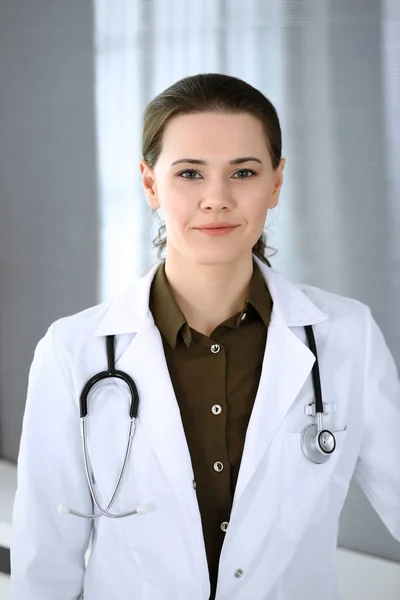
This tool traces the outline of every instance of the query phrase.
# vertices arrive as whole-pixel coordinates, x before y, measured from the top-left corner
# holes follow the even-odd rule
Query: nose
[[[209,181],[208,186],[203,191],[203,196],[201,199],[201,209],[208,212],[212,211],[227,210],[231,209],[234,204],[234,200],[231,189],[228,182],[220,180]]]

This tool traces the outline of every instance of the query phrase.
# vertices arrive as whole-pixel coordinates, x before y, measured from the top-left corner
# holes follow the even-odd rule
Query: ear
[[[271,203],[270,208],[274,208],[278,205],[280,192],[283,184],[283,171],[285,167],[286,163],[286,159],[281,158],[280,162],[278,166],[275,170],[273,176],[273,187],[271,199]]]
[[[142,160],[139,163],[139,168],[142,180],[143,189],[145,194],[146,198],[148,204],[152,210],[156,210],[160,207],[156,191],[156,182],[155,178],[154,169],[149,166],[146,161]]]

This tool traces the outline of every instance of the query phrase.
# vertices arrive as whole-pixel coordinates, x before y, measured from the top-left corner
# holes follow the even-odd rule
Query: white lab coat
[[[84,589],[84,600],[208,600],[209,579],[193,471],[178,407],[165,362],[161,339],[148,307],[149,290],[155,269],[118,299],[55,322],[38,345],[32,364],[19,460],[18,490],[15,503],[12,548],[11,600],[77,600]],[[274,303],[260,383],[249,425],[229,524],[220,559],[217,600],[332,600],[337,598],[333,564],[340,514],[353,472],[376,511],[392,534],[400,540],[400,389],[396,365],[367,306],[359,302],[309,286],[292,283],[259,262]],[[119,520],[104,518],[94,521],[91,558],[85,571],[84,556],[92,531],[92,521],[57,514],[60,501],[88,514],[93,508],[85,477],[81,447],[78,398],[86,379],[106,367],[105,338],[106,334],[117,334],[117,367],[133,376],[140,394],[140,409],[129,467],[113,511],[128,511],[140,503],[150,503],[150,513]],[[96,477],[96,488],[106,506],[122,464],[128,428],[128,395],[121,382],[111,381],[101,384],[90,399],[88,423],[89,448]],[[306,460],[301,451],[300,434],[311,421],[304,408],[313,401],[311,371],[315,358],[307,346],[303,325],[313,325],[319,357],[323,397],[329,411],[324,424],[335,433],[338,447],[328,462],[319,466]]]

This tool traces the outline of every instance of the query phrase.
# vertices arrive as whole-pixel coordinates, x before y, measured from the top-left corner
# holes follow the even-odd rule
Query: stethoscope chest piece
[[[330,456],[334,452],[336,445],[336,441],[334,435],[328,430],[324,429],[320,430],[316,424],[312,424],[305,428],[302,433],[301,444],[304,455],[312,462],[316,464],[322,464],[328,461]]]

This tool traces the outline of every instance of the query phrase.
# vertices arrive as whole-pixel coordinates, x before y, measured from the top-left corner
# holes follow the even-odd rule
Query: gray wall
[[[28,371],[35,345],[53,320],[82,309],[96,302],[98,227],[96,191],[94,101],[93,28],[92,3],[88,0],[0,0],[0,457],[16,460],[25,401]]]

